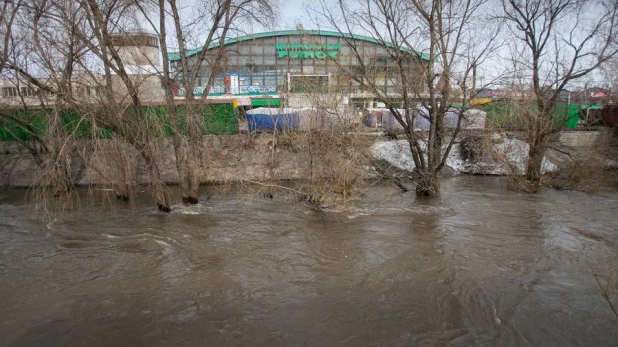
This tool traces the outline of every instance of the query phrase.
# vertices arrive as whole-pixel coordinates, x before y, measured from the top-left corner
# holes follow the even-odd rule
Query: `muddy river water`
[[[536,196],[507,191],[501,178],[461,177],[446,180],[440,198],[422,201],[376,186],[356,208],[322,212],[277,196],[272,200],[231,193],[223,195],[204,187],[211,199],[193,207],[175,206],[171,214],[158,213],[145,196],[128,209],[118,202],[113,210],[88,201],[54,220],[41,220],[25,200],[25,190],[0,190],[0,345],[13,346],[125,345],[132,346],[225,346],[229,345],[294,346],[617,346],[618,320],[603,297],[593,274],[603,275],[618,268],[618,191],[590,193],[548,190]]]

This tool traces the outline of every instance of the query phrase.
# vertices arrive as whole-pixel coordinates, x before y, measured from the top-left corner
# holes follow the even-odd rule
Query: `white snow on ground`
[[[495,160],[493,171],[483,173],[502,175],[513,173],[523,174],[525,171],[527,158],[528,158],[529,145],[524,141],[511,138],[507,138],[498,134],[494,134],[494,139],[502,142],[495,143],[493,148]],[[546,158],[543,158],[542,165],[542,173],[553,172],[558,170],[558,167]]]
[[[392,165],[402,170],[412,171],[415,166],[407,140],[400,140],[398,141],[387,141],[375,142],[370,149],[373,156],[377,159],[386,161]]]
[[[448,157],[445,165],[456,173],[477,173],[499,175],[504,175],[514,173],[524,173],[529,146],[526,142],[496,134],[494,140],[492,159],[485,162],[473,163],[469,163],[463,160],[459,148],[459,142],[454,144]],[[415,166],[407,140],[387,141],[376,142],[370,149],[372,154],[376,159],[383,160],[402,170],[412,171]],[[555,171],[559,168],[544,157],[542,170],[544,173]],[[420,142],[423,151],[426,147],[424,143]]]
[[[401,170],[412,171],[415,166],[407,140],[400,140],[396,141],[388,141],[376,142],[370,149],[375,158],[386,161]],[[461,158],[459,147],[456,143],[452,148],[451,152],[446,162],[446,166],[452,169],[456,173],[460,173],[464,168],[464,162]],[[420,146],[424,152],[426,148],[425,143],[420,142]]]

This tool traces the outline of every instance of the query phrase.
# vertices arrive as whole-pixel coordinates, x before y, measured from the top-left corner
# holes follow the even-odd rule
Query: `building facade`
[[[75,100],[79,103],[104,105],[107,101],[106,88],[107,81],[102,71],[95,69],[87,71],[77,65],[70,78],[71,94],[68,96],[68,80],[64,80],[61,71],[47,72],[51,77],[37,79],[37,83],[33,83],[27,79],[14,74],[9,78],[0,78],[0,111],[4,108],[51,106],[60,99],[56,96],[61,93]],[[122,62],[126,73],[136,89],[143,104],[165,102],[165,95],[162,79],[158,39],[156,35],[136,32],[110,35],[111,40]],[[129,92],[123,80],[112,71],[110,78],[112,85],[112,93],[115,100],[126,104],[130,98]],[[37,84],[47,87],[40,89]]]
[[[418,84],[414,94],[421,95],[426,88],[423,82],[423,72],[429,62],[427,56],[364,36],[327,31],[303,30],[290,30],[286,31],[269,32],[232,38],[225,41],[223,58],[215,71],[216,78],[208,96],[246,96],[255,100],[260,98],[287,99],[287,104],[293,104],[295,100],[301,100],[297,106],[312,106],[301,104],[308,102],[306,95],[339,95],[344,103],[359,103],[366,108],[375,96],[363,89],[358,79],[362,78],[374,85],[383,93],[394,98],[401,97],[401,69],[397,68],[392,58],[392,49],[398,49],[405,57],[405,67],[409,68],[409,79]],[[211,70],[208,63],[219,50],[219,43],[209,46],[204,62],[200,65],[197,61],[200,50],[187,51],[190,75],[197,74],[194,95],[203,95]],[[183,77],[180,71],[180,55],[176,52],[172,52],[167,55],[181,87]],[[187,91],[181,90],[181,95]]]

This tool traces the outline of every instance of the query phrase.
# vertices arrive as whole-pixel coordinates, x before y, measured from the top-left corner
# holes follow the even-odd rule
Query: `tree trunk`
[[[537,141],[531,142],[529,150],[525,177],[527,184],[526,190],[530,192],[539,192],[541,185],[542,162],[546,149],[545,141]]]
[[[113,191],[115,195],[118,200],[127,201],[131,200],[130,199],[130,190],[128,184],[124,184],[121,182],[119,182],[113,185]]]
[[[200,180],[199,167],[199,163],[194,161],[191,166],[189,173],[189,183],[190,181],[189,189],[189,193],[188,198],[186,202],[192,204],[197,204],[198,200]],[[195,158],[196,161],[199,158]]]
[[[170,208],[167,196],[164,185],[157,183],[153,183],[152,194],[153,192],[153,197],[157,205],[159,210],[163,212],[171,212],[171,208]]]
[[[182,160],[181,164],[183,173],[180,179],[180,183],[182,199],[183,203],[194,204],[198,204],[199,183],[196,172],[194,165],[189,158],[185,155]]]
[[[71,159],[69,155],[60,153],[54,150],[53,157],[49,160],[53,161],[50,168],[52,177],[50,188],[51,195],[55,197],[59,197],[67,195],[71,189],[72,185],[71,174]]]
[[[145,161],[150,175],[150,182],[151,180],[153,198],[159,209],[164,212],[170,212],[171,210],[168,197],[163,183],[160,178],[160,172],[157,164],[155,158],[153,150],[150,148],[145,147],[139,149]]]
[[[125,159],[123,154],[121,154],[123,158],[122,159],[121,163],[117,166],[118,174],[113,185],[113,191],[117,199],[125,201],[129,201],[131,199],[130,176],[128,172],[127,162]]]
[[[55,108],[52,114],[48,115],[51,119],[49,124],[50,128],[49,136],[47,147],[50,148],[50,157],[48,160],[48,164],[45,170],[47,175],[51,178],[49,187],[51,195],[55,197],[64,196],[68,194],[72,187],[71,157],[68,153],[69,148],[68,139],[64,131],[58,110]]]
[[[195,156],[192,155],[193,151],[190,145],[186,143],[181,143],[176,149],[177,170],[179,177],[179,184],[183,203],[196,204],[200,201],[198,199],[199,187],[199,180],[198,180],[195,166],[197,165]]]
[[[418,177],[416,188],[416,196],[436,196],[439,192],[440,187],[439,176],[438,178],[439,173],[435,172],[423,171],[417,171]]]
[[[191,204],[198,204],[200,176],[200,167],[203,161],[202,155],[203,137],[202,133],[204,125],[202,114],[196,111],[196,106],[192,95],[187,95],[187,103],[186,107],[187,113],[187,121],[189,129],[187,150],[184,164],[186,169],[186,184],[182,187],[183,197],[183,202]]]
[[[117,171],[117,175],[115,175],[112,188],[115,195],[119,200],[128,201],[131,199],[132,192],[131,185],[132,179],[131,161],[129,159],[125,149],[119,139],[115,135],[114,142],[112,149],[112,155],[110,159],[115,161]]]

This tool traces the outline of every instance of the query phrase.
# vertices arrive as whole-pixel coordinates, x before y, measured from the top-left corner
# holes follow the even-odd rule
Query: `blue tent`
[[[251,133],[259,130],[270,130],[299,129],[300,125],[300,114],[299,110],[284,108],[269,108],[262,107],[246,111],[247,116],[248,128]]]

